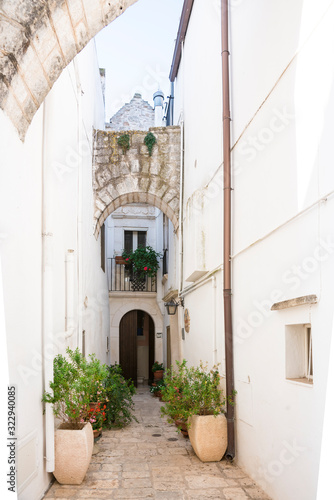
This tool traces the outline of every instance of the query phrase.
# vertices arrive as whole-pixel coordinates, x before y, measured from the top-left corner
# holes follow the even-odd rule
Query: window
[[[125,230],[124,233],[124,250],[128,252],[135,250],[139,247],[144,247],[146,246],[146,242],[147,232],[145,231],[133,231]]]
[[[101,267],[104,272],[105,272],[105,224],[103,224],[101,228]]]
[[[311,325],[307,324],[286,325],[285,341],[286,361],[286,379],[312,384],[313,382],[313,364],[312,341],[312,336]]]

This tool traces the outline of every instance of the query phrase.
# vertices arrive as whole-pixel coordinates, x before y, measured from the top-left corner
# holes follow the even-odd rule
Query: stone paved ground
[[[214,463],[202,463],[194,453],[188,439],[177,433],[174,426],[168,424],[160,418],[160,408],[163,403],[152,397],[147,388],[139,387],[135,399],[136,413],[139,423],[134,423],[124,429],[105,431],[98,441],[99,452],[92,457],[90,467],[83,483],[79,486],[67,486],[54,483],[44,498],[50,500],[75,499],[131,499],[188,500],[192,499],[259,500],[270,500],[268,496],[238,467],[225,461]]]

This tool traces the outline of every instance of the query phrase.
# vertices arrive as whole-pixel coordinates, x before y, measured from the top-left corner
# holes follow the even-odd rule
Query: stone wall
[[[106,128],[114,131],[137,130],[148,131],[150,127],[154,127],[155,115],[154,110],[147,101],[143,101],[141,94],[136,93],[129,103],[127,103],[110,119],[110,123],[106,124]]]
[[[93,186],[95,198],[95,235],[97,236],[104,221],[113,211],[124,204],[133,203],[145,203],[155,206],[164,212],[173,223],[176,231],[178,227],[180,179],[180,127],[159,127],[149,129],[156,136],[156,143],[150,157],[144,141],[147,131],[127,131],[130,138],[130,149],[124,154],[117,142],[120,133],[109,131],[96,131],[95,136],[93,166]]]
[[[0,106],[7,114],[23,139],[30,123],[37,110],[50,90],[62,71],[70,62],[100,30],[111,22],[138,0],[115,0],[107,2],[100,2],[92,0],[4,0],[1,2],[0,21]]]

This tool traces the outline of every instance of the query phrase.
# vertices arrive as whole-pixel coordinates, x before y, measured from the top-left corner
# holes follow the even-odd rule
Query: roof
[[[185,39],[186,34],[189,23],[191,13],[194,2],[194,0],[184,0],[184,3],[182,11],[177,37],[175,45],[174,53],[169,78],[172,83],[177,75],[181,58],[182,52],[182,44]]]

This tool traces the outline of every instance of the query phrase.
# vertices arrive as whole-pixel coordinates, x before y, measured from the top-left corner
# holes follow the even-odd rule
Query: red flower
[[[149,271],[151,271],[151,268],[149,268]]]
[[[144,267],[144,271],[147,271],[148,269],[148,267]]]
[[[103,408],[106,409],[106,405],[104,405]]]
[[[127,261],[130,259],[128,258],[124,259]]]

